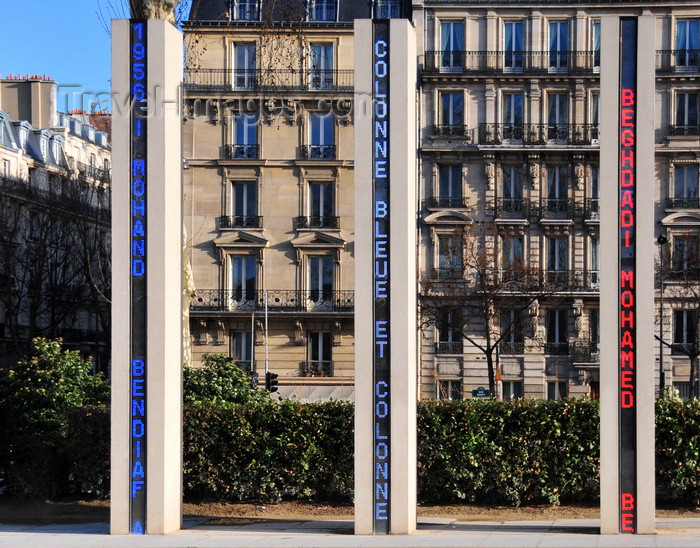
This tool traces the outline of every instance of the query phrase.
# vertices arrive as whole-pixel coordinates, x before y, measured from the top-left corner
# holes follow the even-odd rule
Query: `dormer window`
[[[231,3],[232,19],[240,21],[259,21],[259,0],[233,0]]]
[[[328,21],[335,22],[337,17],[336,0],[309,0],[308,7],[308,21]]]

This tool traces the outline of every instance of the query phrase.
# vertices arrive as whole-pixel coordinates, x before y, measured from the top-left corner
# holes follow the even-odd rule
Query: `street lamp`
[[[661,396],[665,387],[665,374],[663,362],[663,331],[664,309],[664,277],[665,273],[664,266],[664,245],[668,243],[668,239],[663,232],[657,238],[660,251],[660,267],[659,271],[660,287],[660,299],[659,322],[659,395]]]

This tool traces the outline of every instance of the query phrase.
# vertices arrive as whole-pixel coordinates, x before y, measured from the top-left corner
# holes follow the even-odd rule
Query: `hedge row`
[[[586,500],[597,500],[599,490],[598,435],[598,403],[590,400],[570,400],[563,402],[524,400],[509,402],[467,400],[459,402],[421,402],[418,407],[418,498],[425,503],[465,501],[509,503],[513,504]],[[189,406],[184,413],[184,482],[186,493],[209,500],[278,500],[283,496],[321,499],[351,498],[353,483],[353,404],[334,401],[307,405],[291,401],[276,403],[262,401],[243,405]],[[666,399],[657,401],[657,487],[660,493],[693,504],[700,504],[700,400],[687,403]],[[55,485],[65,484],[54,476],[70,477],[72,489],[106,496],[109,482],[109,413],[105,407],[74,407],[67,415],[71,435],[52,454],[54,463],[66,463],[67,468],[49,470]],[[18,463],[38,475],[39,457],[35,463]]]

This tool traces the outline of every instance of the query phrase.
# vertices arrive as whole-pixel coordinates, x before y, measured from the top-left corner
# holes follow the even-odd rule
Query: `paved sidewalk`
[[[516,547],[520,548],[539,547],[666,547],[671,548],[700,547],[700,519],[656,519],[657,534],[645,536],[599,536],[599,520],[516,521],[506,522],[461,522],[448,518],[420,518],[418,530],[415,534],[403,536],[353,536],[353,521],[267,521],[247,525],[231,526],[208,525],[201,521],[186,520],[183,531],[163,536],[110,536],[108,525],[103,523],[76,525],[0,525],[0,547],[36,548],[47,547],[54,548],[93,547],[97,548],[234,547],[398,547]]]

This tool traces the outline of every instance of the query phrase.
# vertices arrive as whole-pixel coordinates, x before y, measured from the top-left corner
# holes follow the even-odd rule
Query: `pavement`
[[[410,535],[354,536],[352,520],[320,521],[294,521],[270,520],[232,526],[212,525],[205,520],[186,520],[181,531],[166,535],[133,535],[129,536],[109,535],[108,523],[97,523],[62,525],[28,525],[0,524],[0,547],[37,548],[45,547],[56,548],[90,547],[103,548],[122,548],[265,547],[289,548],[294,547],[497,547],[558,547],[565,548],[588,547],[639,547],[700,548],[700,518],[670,518],[656,519],[656,535],[599,535],[599,520],[514,521],[498,522],[463,522],[448,518],[419,518],[417,532]]]

